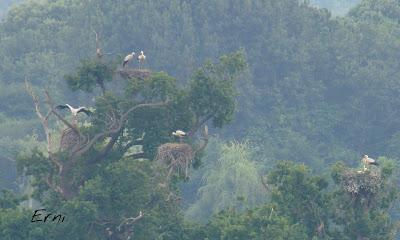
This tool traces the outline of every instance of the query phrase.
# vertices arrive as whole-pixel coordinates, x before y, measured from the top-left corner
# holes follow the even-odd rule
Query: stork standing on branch
[[[368,157],[368,155],[364,155],[362,159],[364,173],[367,169],[367,167],[365,166],[369,165],[373,165],[377,166],[380,165],[376,162],[377,161],[373,159]]]
[[[77,114],[82,112],[89,116],[93,113],[85,107],[82,107],[74,108],[68,104],[63,104],[65,105],[60,105],[56,106],[56,109],[67,109],[67,108],[71,111],[73,118],[75,124],[77,124]]]
[[[141,51],[141,54],[137,57],[139,64],[139,69],[141,69],[142,65],[146,58],[146,56],[145,56],[143,51]]]
[[[130,60],[132,60],[135,55],[135,52],[133,52],[129,54],[124,58],[123,64],[123,68],[124,67],[128,64]]]

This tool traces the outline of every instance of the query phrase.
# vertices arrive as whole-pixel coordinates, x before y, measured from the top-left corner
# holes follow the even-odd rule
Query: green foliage
[[[354,239],[367,237],[371,239],[394,239],[399,226],[398,223],[392,220],[389,211],[398,199],[398,190],[395,186],[392,175],[393,165],[389,159],[379,158],[383,163],[382,169],[378,170],[373,169],[363,172],[359,170],[349,169],[342,165],[336,165],[332,172],[337,186],[332,195],[333,222],[341,227],[336,230],[342,232],[343,239]]]
[[[234,79],[238,77],[238,74],[246,68],[246,63],[242,52],[238,52],[233,54],[221,57],[219,64],[212,64],[211,62],[207,62],[202,68],[195,72],[190,85],[189,101],[191,102],[191,106],[197,116],[214,116],[213,121],[214,126],[219,127],[231,121],[233,117],[235,106],[235,97],[237,93],[235,89]]]
[[[330,200],[324,192],[327,189],[328,183],[324,178],[311,176],[309,170],[306,166],[294,164],[291,162],[284,161],[277,164],[275,168],[268,176],[268,183],[273,186],[271,193],[271,200],[279,206],[278,211],[282,213],[286,216],[290,216],[294,223],[300,223],[307,227],[307,233],[310,237],[314,234],[316,226],[322,221],[326,222],[327,216],[326,208],[327,210],[329,208]]]
[[[240,213],[230,210],[222,212],[214,217],[207,225],[198,227],[194,231],[199,239],[339,239],[361,239],[365,237],[372,239],[394,239],[398,224],[391,219],[388,210],[394,203],[397,197],[397,190],[393,186],[392,178],[381,178],[377,185],[379,190],[372,195],[364,196],[348,192],[346,187],[339,181],[332,187],[328,188],[328,180],[321,176],[312,175],[309,169],[303,165],[286,161],[277,164],[268,175],[268,183],[271,190],[271,197],[267,203],[259,207]],[[332,175],[336,178],[343,179],[349,171],[367,180],[372,177],[371,172],[358,173],[356,169],[349,169],[339,163],[332,171]]]
[[[0,226],[2,237],[2,239],[7,240],[24,240],[22,239],[31,240],[37,240],[42,239],[47,237],[48,230],[48,226],[43,225],[41,226],[33,224],[30,224],[32,212],[28,210],[8,209],[4,209],[0,208]]]
[[[303,226],[299,224],[291,224],[288,218],[279,216],[273,212],[274,206],[272,205],[264,205],[263,207],[252,210],[240,215],[232,211],[222,212],[211,221],[205,228],[205,239],[219,239],[224,240],[232,239],[234,240],[247,239],[262,240],[260,239],[271,240],[296,240],[307,239],[307,235]]]
[[[207,62],[203,67],[196,71],[188,89],[179,89],[175,79],[162,72],[158,73],[153,73],[149,78],[141,79],[134,78],[129,80],[127,90],[127,98],[132,97],[137,101],[144,102],[165,100],[168,99],[171,103],[167,109],[138,109],[132,117],[128,125],[129,130],[133,135],[135,129],[139,129],[147,134],[144,140],[143,149],[148,157],[153,155],[157,146],[163,143],[171,140],[171,132],[177,129],[183,129],[186,131],[197,131],[200,126],[209,120],[213,122],[214,126],[221,127],[232,120],[235,107],[235,81],[246,66],[245,58],[241,52],[237,52],[229,55],[225,55],[220,58],[219,62],[215,63]]]
[[[227,144],[222,144],[217,142],[210,144],[219,146],[216,156],[210,155],[206,156],[206,162],[204,166],[207,170],[201,177],[203,184],[198,190],[199,199],[189,207],[186,213],[187,218],[203,222],[207,220],[213,215],[225,209],[235,209],[242,211],[248,208],[252,208],[257,205],[265,201],[266,195],[265,189],[262,185],[260,176],[257,170],[255,163],[251,159],[251,151],[249,145],[245,143],[232,142]]]
[[[286,159],[304,163],[319,172],[340,159],[352,164],[361,154],[384,155],[397,160],[400,147],[398,127],[400,123],[398,70],[400,46],[399,2],[391,0],[364,0],[344,18],[332,18],[328,11],[308,6],[308,1],[287,0],[219,1],[194,1],[182,0],[160,1],[97,0],[90,1],[69,0],[26,1],[13,8],[0,24],[0,67],[1,151],[6,157],[0,159],[3,173],[13,173],[6,164],[15,152],[23,151],[20,170],[34,176],[35,196],[47,206],[63,208],[88,221],[100,216],[118,218],[110,210],[102,211],[98,205],[105,206],[113,193],[108,184],[118,185],[125,174],[134,187],[135,181],[156,186],[150,178],[158,174],[144,167],[122,162],[127,148],[136,144],[143,145],[144,157],[152,159],[158,145],[172,141],[171,132],[177,129],[191,131],[204,121],[211,121],[215,127],[226,126],[236,116],[236,121],[221,135],[250,140],[257,164],[247,169],[268,170],[271,189],[270,202],[252,213],[228,210],[215,218],[207,228],[195,227],[192,238],[233,239],[241,237],[248,239],[318,239],[314,230],[324,221],[327,239],[356,239],[362,237],[373,239],[393,239],[396,230],[394,222],[388,214],[397,198],[397,191],[393,185],[396,166],[383,158],[378,177],[381,184],[368,193],[368,201],[343,190],[343,174],[350,171],[345,164],[337,164],[332,172],[333,183],[327,188],[327,179],[320,175],[314,176],[307,167],[284,161],[272,170],[274,163]],[[79,127],[85,135],[94,136],[109,126],[110,106],[115,109],[115,117],[119,117],[130,107],[142,102],[170,100],[167,108],[139,108],[131,113],[123,130],[117,133],[116,145],[98,163],[86,165],[86,160],[98,155],[110,139],[103,137],[81,158],[69,177],[74,184],[85,183],[79,196],[67,203],[61,201],[45,184],[46,174],[56,172],[43,150],[43,134],[31,132],[38,127],[30,99],[23,90],[22,80],[26,77],[39,89],[48,88],[57,102],[73,98],[76,102],[87,104],[97,86],[111,90],[95,100],[96,113],[89,125]],[[12,209],[0,210],[0,227],[3,239],[42,239],[46,236],[65,238],[72,231],[74,238],[103,239],[105,233],[102,227],[75,223],[64,225],[58,233],[45,227],[29,226],[21,230],[30,211]],[[177,239],[182,227],[179,217],[171,214],[176,207],[155,201],[159,204],[145,209],[150,214],[134,232],[144,239]],[[123,56],[134,49],[144,49],[147,56],[145,67],[156,70],[146,79],[113,79],[116,66],[108,60],[109,53]],[[140,205],[122,199],[129,197],[136,199],[124,183],[116,189],[116,205],[137,211]],[[310,1],[340,12],[357,1],[331,1]],[[99,33],[104,62],[88,59],[95,54],[95,38],[93,30]],[[227,55],[215,63],[209,61],[199,68],[205,59],[216,57],[241,48],[242,52]],[[136,186],[145,195],[137,201],[147,201],[156,189],[146,189]],[[64,75],[69,82],[69,88],[83,92],[69,93],[61,80]],[[233,81],[246,69],[246,83]],[[359,184],[369,180],[363,176],[354,177]],[[96,196],[96,200],[87,200],[85,191]],[[117,96],[114,90],[122,90],[125,96]],[[225,179],[234,179],[222,169]],[[130,169],[133,175],[123,170],[124,166]],[[11,216],[16,216],[12,221],[4,222]],[[244,63],[244,52],[249,64]],[[115,176],[116,181],[107,181]],[[374,203],[366,207],[365,202]]]
[[[249,137],[259,143],[265,159],[273,161],[285,159],[297,160],[302,159],[319,168],[328,163],[343,159],[351,159],[367,149],[372,153],[382,152],[391,157],[396,157],[395,131],[399,118],[396,111],[399,104],[396,99],[398,84],[395,74],[398,68],[398,23],[390,19],[396,19],[397,1],[365,1],[346,18],[332,19],[328,12],[293,0],[273,1],[238,1],[232,2],[224,0],[208,3],[175,0],[166,2],[153,1],[145,2],[98,0],[87,2],[73,0],[65,4],[64,0],[46,1],[28,1],[13,9],[1,25],[0,68],[1,89],[7,89],[7,98],[1,101],[8,117],[15,117],[22,112],[31,117],[33,112],[26,109],[29,99],[22,99],[22,91],[9,90],[9,82],[16,86],[27,76],[38,87],[48,86],[63,100],[69,95],[59,80],[77,66],[81,60],[95,55],[95,30],[99,33],[102,52],[115,54],[123,56],[134,48],[143,49],[148,57],[145,66],[157,70],[161,69],[176,77],[178,83],[186,83],[188,79],[198,78],[201,82],[191,94],[201,104],[194,106],[193,112],[204,114],[215,111],[214,102],[225,102],[226,106],[213,121],[218,126],[233,118],[233,106],[226,94],[232,91],[223,81],[215,82],[209,80],[219,78],[221,74],[208,68],[191,75],[206,58],[213,58],[239,48],[243,48],[249,61],[248,78],[251,87],[245,89],[241,82],[236,123],[226,133],[238,137]],[[212,98],[203,100],[208,84],[215,84],[220,91],[215,93]],[[291,150],[274,143],[281,139],[296,149],[303,150],[296,158]],[[95,80],[95,73],[86,84],[76,80],[73,85],[87,90],[95,88],[88,83]],[[317,4],[343,6],[345,1],[327,1],[319,0]],[[253,136],[253,132],[263,132],[262,136]],[[88,99],[75,96],[82,103]],[[140,16],[132,15],[133,12],[143,12]],[[182,103],[187,101],[186,97],[180,97]],[[350,5],[356,1],[346,1]],[[232,62],[240,65],[240,61]]]
[[[1,191],[0,200],[0,209],[11,209],[15,208],[19,205],[20,201],[24,199],[15,195],[16,194],[9,190],[3,190]]]
[[[134,78],[129,79],[127,90],[127,96],[139,98],[140,97],[143,102],[157,101],[169,99],[175,99],[176,95],[178,94],[179,90],[176,83],[176,79],[170,76],[164,72],[155,72],[157,73],[152,73],[150,77],[142,79]]]
[[[67,83],[72,90],[74,91],[78,90],[82,90],[88,92],[92,92],[95,85],[97,85],[104,90],[105,83],[112,80],[113,68],[108,64],[104,63],[98,60],[83,60],[78,68],[76,73],[73,75],[67,75],[66,78]]]
[[[32,197],[51,210],[64,212],[70,220],[79,218],[79,222],[66,220],[58,229],[52,228],[47,233],[50,238],[62,239],[66,236],[78,239],[107,239],[108,232],[112,232],[112,238],[125,239],[132,234],[129,224],[123,222],[136,216],[141,212],[145,214],[135,226],[134,237],[156,239],[177,239],[182,229],[182,219],[179,213],[176,202],[170,199],[174,187],[172,183],[163,183],[166,169],[159,168],[157,164],[149,160],[153,159],[152,154],[160,144],[171,141],[171,132],[184,126],[195,131],[205,122],[219,117],[227,119],[230,113],[223,112],[222,104],[226,103],[234,106],[234,81],[245,65],[243,55],[231,54],[220,58],[218,64],[207,63],[207,67],[216,71],[209,81],[210,85],[208,97],[212,97],[214,92],[220,95],[225,94],[226,101],[209,106],[203,106],[204,112],[194,112],[191,90],[178,87],[176,80],[163,72],[155,73],[149,72],[149,77],[125,79],[124,95],[119,95],[118,86],[106,92],[104,86],[105,81],[122,81],[113,77],[115,72],[109,63],[105,64],[98,61],[84,61],[77,69],[77,73],[65,78],[72,89],[91,92],[97,84],[102,87],[104,93],[96,98],[94,114],[87,125],[77,125],[77,131],[89,138],[85,144],[91,146],[76,158],[72,149],[53,152],[46,152],[38,146],[20,155],[17,162],[20,174],[31,177],[34,190]],[[140,144],[145,152],[140,156],[124,157],[129,148]],[[232,90],[227,92],[218,91],[216,82],[227,81],[224,86]],[[56,141],[51,141],[51,149],[58,149]],[[198,85],[198,79],[194,79],[193,83]],[[165,184],[172,185],[171,191]],[[251,165],[251,170],[255,171],[255,167]],[[246,175],[253,177],[250,172]],[[197,124],[204,119],[203,123]]]

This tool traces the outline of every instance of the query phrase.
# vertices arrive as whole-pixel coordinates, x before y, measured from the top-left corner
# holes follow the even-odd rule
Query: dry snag
[[[149,107],[158,107],[167,105],[169,101],[138,104],[128,109],[117,118],[113,113],[112,123],[108,124],[109,128],[90,137],[83,135],[80,131],[78,126],[68,121],[64,118],[56,111],[55,106],[47,90],[45,90],[46,102],[48,110],[45,116],[42,114],[39,99],[26,79],[25,80],[26,89],[32,98],[36,113],[43,127],[46,137],[48,159],[58,170],[54,172],[50,172],[43,180],[49,188],[61,194],[64,199],[70,199],[77,194],[79,187],[74,184],[71,178],[72,171],[78,163],[78,160],[82,158],[88,151],[92,149],[94,145],[108,137],[111,137],[111,140],[93,156],[85,156],[85,164],[94,164],[102,160],[112,148],[116,142],[127,120],[129,115],[138,108]],[[57,148],[51,136],[51,130],[49,126],[49,118],[53,115],[67,127],[63,130],[61,138]],[[67,152],[63,156],[68,159],[60,159],[60,152]],[[58,149],[57,152],[53,149]]]

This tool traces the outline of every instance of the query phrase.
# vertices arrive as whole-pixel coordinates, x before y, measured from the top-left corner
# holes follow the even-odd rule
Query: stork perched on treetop
[[[182,142],[183,137],[187,135],[186,134],[184,131],[180,130],[176,130],[175,132],[172,132],[172,136],[173,135],[178,137],[180,142]]]
[[[82,107],[74,108],[68,104],[63,104],[65,105],[60,105],[56,106],[56,109],[66,109],[68,108],[71,112],[75,123],[77,123],[77,114],[81,112],[82,112],[89,116],[93,113],[85,107]]]
[[[143,51],[141,51],[141,53],[137,58],[139,62],[139,69],[141,69],[142,63],[145,61],[146,57],[147,56],[145,56]]]
[[[132,58],[133,60],[134,55],[135,57],[135,52],[133,52],[129,54],[124,58],[123,67],[125,67]]]
[[[373,159],[368,157],[368,155],[364,155],[362,159],[363,166],[363,170],[366,171],[367,169],[366,165],[374,165],[378,166],[379,165],[376,161],[376,160]]]

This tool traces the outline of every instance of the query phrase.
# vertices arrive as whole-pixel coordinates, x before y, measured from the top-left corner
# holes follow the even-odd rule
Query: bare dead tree
[[[47,115],[43,115],[40,108],[39,98],[35,94],[32,88],[29,84],[27,78],[25,78],[25,84],[26,90],[31,96],[32,97],[35,108],[36,115],[37,115],[40,121],[45,132],[48,158],[51,162],[53,164],[57,167],[58,173],[59,174],[62,172],[63,166],[61,162],[56,158],[52,149],[53,144],[52,139],[51,132],[49,128],[48,120],[52,113],[51,109],[45,114]],[[61,193],[61,189],[53,183],[52,178],[52,173],[50,173],[45,177],[45,181],[48,186],[49,187],[53,190]]]
[[[25,80],[26,88],[27,92],[31,95],[34,103],[36,113],[42,124],[46,137],[48,158],[51,163],[55,165],[57,169],[56,173],[50,172],[44,180],[50,189],[60,193],[63,198],[69,199],[75,196],[79,188],[73,184],[71,177],[72,171],[79,161],[88,151],[92,149],[95,144],[107,137],[111,137],[111,141],[110,141],[92,157],[86,156],[84,162],[87,164],[91,164],[96,163],[102,160],[114,146],[130,114],[138,108],[151,107],[159,107],[168,105],[168,100],[163,102],[144,103],[133,106],[121,114],[119,118],[113,112],[112,122],[108,125],[109,128],[91,137],[83,135],[79,130],[78,126],[72,124],[60,115],[55,109],[55,105],[47,90],[44,91],[46,97],[46,101],[49,111],[44,116],[41,112],[39,99],[28,82],[29,81]],[[65,124],[68,128],[79,136],[79,144],[74,145],[71,149],[68,150],[67,159],[62,160],[57,158],[57,152],[54,152],[55,147],[52,138],[48,120],[51,115],[53,115],[60,121]],[[58,180],[56,184],[56,179]]]
[[[93,30],[95,34],[96,48],[96,55],[99,60],[102,58],[103,54],[102,55],[99,39],[99,33],[98,35],[97,31]]]

